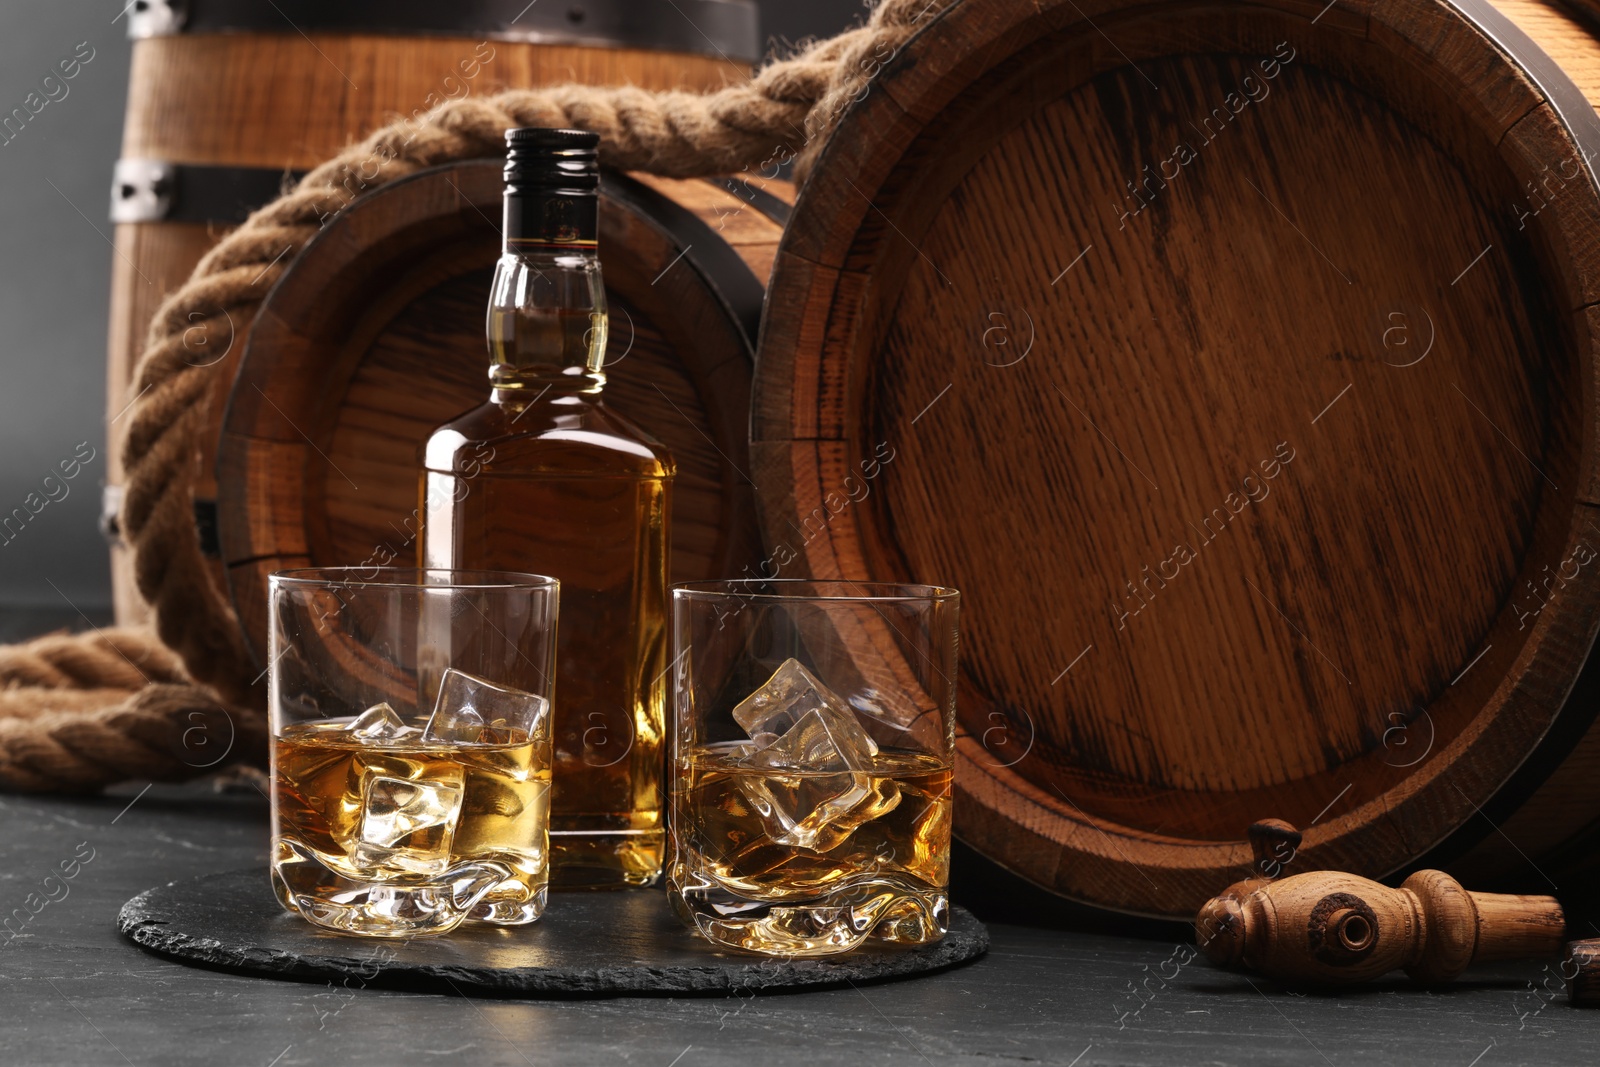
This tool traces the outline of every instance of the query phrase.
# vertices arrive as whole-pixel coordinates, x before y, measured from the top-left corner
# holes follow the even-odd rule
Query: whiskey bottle
[[[503,241],[487,312],[490,400],[436,429],[425,446],[419,513],[425,516],[418,554],[423,567],[512,569],[553,576],[561,581],[554,713],[555,743],[550,833],[553,886],[600,888],[653,884],[661,873],[664,839],[662,794],[669,503],[675,464],[665,447],[604,403],[607,309],[596,241],[599,179],[594,133],[526,127],[507,131]]]

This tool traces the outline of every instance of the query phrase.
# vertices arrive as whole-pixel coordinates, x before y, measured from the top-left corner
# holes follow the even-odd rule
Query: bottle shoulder
[[[433,471],[502,474],[533,473],[579,473],[661,478],[675,475],[675,463],[667,448],[631,421],[593,397],[563,397],[553,401],[542,400],[523,406],[490,402],[470,410],[435,429],[423,449],[424,467]]]

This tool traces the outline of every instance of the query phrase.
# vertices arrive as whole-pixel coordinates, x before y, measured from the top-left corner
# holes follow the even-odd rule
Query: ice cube
[[[408,731],[414,735],[416,728],[408,727],[387,701],[370,707],[350,722],[345,732],[363,741],[379,742],[403,739]]]
[[[769,747],[779,737],[789,732],[809,713],[815,712],[830,724],[837,724],[841,742],[866,751],[866,760],[877,755],[877,746],[861,727],[850,707],[796,659],[788,658],[762,686],[743,700],[732,712],[733,718],[761,748]]]
[[[752,736],[756,750],[745,758],[747,765],[767,767],[778,770],[833,771],[868,771],[879,750],[849,710],[840,713],[824,707],[805,712],[784,734],[774,736],[763,730]],[[773,738],[764,742],[763,734]]]
[[[436,873],[448,868],[451,848],[462,805],[463,783],[459,766],[453,775],[415,779],[398,778],[371,773],[363,786],[363,804],[355,860],[361,866],[390,866],[420,873]]]
[[[454,668],[445,668],[434,709],[423,731],[423,740],[454,744],[509,744],[518,734],[529,739],[544,730],[550,704],[544,698],[497,684]]]
[[[898,785],[891,779],[857,771],[828,774],[792,773],[769,769],[758,776],[739,777],[739,787],[773,842],[824,854],[840,847],[861,826],[892,811],[901,801]]]
[[[825,853],[841,846],[858,827],[893,810],[901,798],[893,779],[873,773],[878,747],[864,731],[852,710],[794,659],[788,659],[759,690],[736,707],[734,716],[758,747],[740,759],[742,766],[758,769],[761,774],[737,776],[738,786],[774,843]]]

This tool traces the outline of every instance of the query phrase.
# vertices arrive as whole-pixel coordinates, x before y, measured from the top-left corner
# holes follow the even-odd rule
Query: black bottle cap
[[[599,175],[597,152],[599,136],[586,131],[531,127],[507,130],[504,209],[504,249],[509,252],[560,251],[592,252],[596,248]]]
[[[504,174],[507,195],[539,194],[543,195],[596,196],[599,188],[598,135],[587,131],[553,128],[527,127],[506,130],[507,157]]]

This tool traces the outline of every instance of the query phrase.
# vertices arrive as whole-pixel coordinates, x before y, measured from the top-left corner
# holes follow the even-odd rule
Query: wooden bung
[[[1291,854],[1301,836],[1285,823],[1275,820],[1251,826],[1250,841],[1256,859],[1250,878],[1234,884],[1202,906],[1195,920],[1197,946],[1217,965],[1246,967],[1286,984],[1349,985],[1369,981],[1399,968],[1423,985],[1450,981],[1473,963],[1554,955],[1561,950],[1567,924],[1560,904],[1552,897],[1468,892],[1444,871],[1424,870],[1412,874],[1398,890],[1355,875],[1333,871],[1313,871],[1280,878],[1284,843],[1292,838]]]
[[[1236,829],[1265,810],[1311,825],[1299,863],[1372,877],[1429,865],[1478,882],[1585,855],[1600,825],[1600,675],[1581,675],[1600,623],[1600,195],[1587,160],[1600,159],[1600,124],[1574,79],[1600,94],[1600,43],[1556,6],[1534,0],[1270,0],[1221,8],[1198,0],[962,0],[910,39],[850,109],[813,165],[775,261],[753,391],[750,450],[767,552],[796,554],[785,575],[948,584],[963,591],[955,832],[1007,868],[1061,895],[1126,912],[1189,917],[1250,859]]]
[[[473,5],[431,5],[417,26],[400,24],[412,16],[371,0],[353,0],[318,11],[316,24],[298,12],[294,27],[269,5],[236,0],[209,0],[180,27],[161,25],[160,11],[191,5],[141,4],[131,14],[133,43],[121,157],[136,170],[118,173],[113,212],[158,192],[173,198],[171,211],[115,224],[107,362],[108,504],[121,486],[119,421],[133,398],[132,377],[151,316],[164,297],[182,284],[201,257],[250,211],[274,197],[281,179],[312,168],[400,116],[419,123],[430,108],[447,100],[571,82],[599,85],[633,84],[647,89],[705,91],[748,76],[751,50],[695,34],[656,34],[641,20],[619,25],[626,39],[608,40],[607,30],[583,24],[583,9],[527,9],[526,0],[499,0]],[[226,333],[197,329],[184,339],[196,362],[214,372],[204,414],[209,428],[195,457],[195,495],[204,548],[213,553],[210,517],[217,498],[216,445],[248,325],[240,321]],[[114,540],[111,579],[118,623],[142,622],[148,614],[134,583],[130,554]],[[150,189],[138,185],[141,162],[181,168],[184,173],[153,178]],[[220,585],[224,563],[208,560]]]
[[[1570,1005],[1580,1007],[1600,1007],[1600,939],[1586,939],[1569,942],[1562,972],[1567,984]]]

